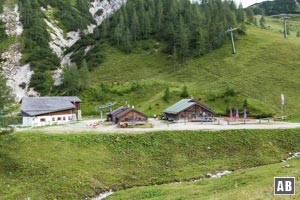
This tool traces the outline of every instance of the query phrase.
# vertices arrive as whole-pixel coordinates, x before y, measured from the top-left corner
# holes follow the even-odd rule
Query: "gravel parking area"
[[[103,123],[100,119],[89,119],[87,120],[79,121],[79,122],[62,125],[48,126],[43,127],[23,128],[17,128],[16,131],[26,131],[30,130],[39,131],[47,133],[138,133],[158,131],[167,131],[190,130],[209,131],[226,130],[249,129],[285,129],[300,128],[300,123],[277,122],[273,121],[268,122],[266,121],[252,120],[248,120],[245,125],[242,121],[238,122],[230,122],[228,125],[228,122],[219,118],[217,122],[191,122],[171,123],[164,121],[160,121],[153,119],[149,119],[149,123],[153,124],[153,128],[118,128],[116,125]]]

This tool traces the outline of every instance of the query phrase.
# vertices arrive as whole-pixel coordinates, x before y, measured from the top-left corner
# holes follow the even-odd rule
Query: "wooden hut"
[[[116,123],[116,124],[125,122],[129,125],[146,124],[148,121],[148,116],[132,108],[124,106],[122,106],[122,107],[107,113],[107,121],[110,121]]]
[[[164,113],[164,118],[171,121],[211,121],[212,118],[214,113],[213,110],[198,101],[194,99],[183,99],[178,102],[163,111]]]

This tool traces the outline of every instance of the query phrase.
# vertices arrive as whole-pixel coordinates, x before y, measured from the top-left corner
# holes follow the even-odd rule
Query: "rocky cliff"
[[[31,77],[34,72],[30,67],[30,63],[23,65],[21,64],[22,52],[22,48],[20,43],[23,27],[20,21],[20,13],[18,4],[16,4],[12,7],[6,6],[3,7],[3,12],[0,16],[0,20],[5,24],[6,29],[5,31],[8,36],[15,38],[13,44],[5,49],[1,54],[1,61],[0,68],[7,79],[7,85],[11,87],[18,101],[25,96],[31,95],[35,96],[39,94],[29,87]],[[72,52],[65,55],[64,51],[78,41],[81,37],[81,33],[92,33],[95,28],[101,24],[103,20],[110,16],[114,12],[120,8],[128,0],[95,0],[90,2],[89,14],[91,14],[95,20],[96,24],[91,24],[87,26],[85,30],[80,30],[68,32],[64,32],[61,27],[60,29],[58,20],[52,18],[44,19],[47,25],[47,30],[51,38],[49,45],[53,52],[60,58],[61,67],[54,71],[53,74],[54,84],[57,85],[61,84],[60,77],[63,66],[67,66],[71,64],[70,56],[74,53]],[[40,8],[45,15],[50,15],[53,9],[50,5]],[[92,48],[87,46],[86,52]]]

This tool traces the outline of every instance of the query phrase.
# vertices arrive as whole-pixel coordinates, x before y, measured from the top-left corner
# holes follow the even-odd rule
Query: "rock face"
[[[49,21],[45,19],[45,21],[48,26],[48,31],[51,37],[51,40],[49,44],[54,53],[61,59],[61,67],[66,66],[71,66],[71,61],[70,57],[72,56],[73,52],[72,52],[64,56],[64,50],[69,47],[76,43],[80,38],[81,32],[86,33],[93,33],[94,29],[102,23],[104,19],[108,18],[112,14],[122,6],[128,0],[95,0],[91,2],[91,6],[89,10],[90,14],[92,15],[95,20],[97,24],[89,24],[85,30],[80,30],[69,32],[65,34],[62,29],[55,25],[55,21]],[[62,70],[59,69],[54,72],[53,77],[54,81],[54,85],[61,85],[61,74]],[[42,8],[40,9],[44,12],[52,12],[51,10],[52,8],[48,6],[48,9]],[[87,47],[85,53],[87,53],[92,47]],[[67,35],[67,37],[64,36]],[[102,12],[97,12],[100,11]]]
[[[23,31],[23,27],[20,21],[19,7],[16,3],[13,9],[6,7],[3,8],[3,14],[0,15],[1,21],[5,23],[6,29],[6,34],[10,36],[15,36],[13,35],[19,36],[21,35]]]
[[[127,0],[95,0],[90,4],[92,5],[90,9],[89,10],[92,15],[96,21],[98,26],[102,23],[104,19],[108,18],[111,14],[118,10],[121,6],[127,2]],[[101,11],[101,15],[99,15],[97,14],[100,9]]]
[[[7,79],[7,85],[11,87],[18,101],[25,96],[37,96],[39,94],[29,87],[30,80],[33,73],[30,68],[30,64],[23,65],[19,64],[22,57],[21,48],[19,41],[23,31],[23,27],[20,21],[20,16],[18,4],[14,4],[13,8],[5,7],[3,8],[3,12],[0,16],[0,20],[5,23],[7,35],[16,37],[16,42],[4,52],[1,55],[0,69],[1,69]],[[45,21],[48,26],[48,32],[50,33],[51,39],[49,43],[50,47],[61,60],[61,66],[71,65],[71,61],[70,57],[74,53],[72,52],[64,56],[64,52],[66,48],[70,47],[79,40],[82,33],[92,33],[94,29],[98,26],[108,17],[122,6],[128,0],[95,0],[91,2],[89,12],[94,18],[97,24],[90,24],[85,30],[81,30],[65,33],[56,25],[56,21],[49,21],[45,19]],[[53,72],[54,85],[61,85],[61,77],[62,69],[59,69]],[[44,12],[51,12],[51,7],[40,9]],[[92,48],[90,47],[86,47],[85,54]]]
[[[19,42],[19,38],[23,32],[23,28],[21,23],[19,20],[19,9],[17,3],[13,8],[4,7],[3,12],[0,16],[1,21],[5,23],[6,29],[6,34],[10,36],[16,36],[16,42],[1,54],[1,61],[0,65],[2,69],[2,73],[3,73],[7,80],[7,85],[12,88],[12,90],[15,95],[18,102],[22,97],[31,95],[34,96],[39,95],[33,89],[29,87],[30,80],[33,73],[30,68],[30,65],[28,64],[22,66],[20,63],[21,57],[22,59],[21,47]]]

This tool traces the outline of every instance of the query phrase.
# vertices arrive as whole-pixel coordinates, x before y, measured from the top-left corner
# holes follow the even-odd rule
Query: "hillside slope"
[[[299,151],[300,143],[299,130],[248,130],[208,132],[187,131],[163,132],[140,134],[92,134],[88,133],[76,134],[45,134],[37,132],[26,133],[24,132],[0,137],[0,196],[4,199],[82,199],[95,196],[102,191],[112,189],[116,191],[141,186],[160,184],[203,177],[208,173],[212,173],[218,170],[228,170],[232,171],[270,164],[277,163],[282,159],[289,157],[288,153]],[[234,178],[239,182],[245,181],[245,185],[253,182],[252,180],[242,179],[238,175]],[[185,194],[193,193],[193,188],[186,188]],[[211,187],[211,191],[219,191],[216,187]],[[181,195],[177,193],[168,195],[175,197]],[[133,199],[126,196],[118,199]],[[270,175],[266,180],[274,176]],[[133,189],[132,194],[136,194]]]
[[[220,199],[240,200],[241,199],[253,200],[258,199],[294,199],[299,198],[299,193],[296,192],[296,196],[289,198],[277,197],[273,196],[274,190],[274,177],[298,177],[300,174],[298,169],[300,166],[300,162],[299,158],[297,158],[287,163],[281,163],[247,169],[238,170],[233,173],[221,178],[207,179],[203,179],[199,182],[182,183],[172,184],[167,184],[159,186],[151,186],[134,188],[122,191],[119,191],[106,199],[109,200],[133,199],[156,200],[172,200],[179,199],[190,200],[199,199],[203,200]]]
[[[281,33],[277,30],[271,30],[261,29],[254,26],[247,26],[247,36],[239,36],[236,42],[237,54],[232,56],[230,43],[225,46],[199,58],[193,59],[182,65],[175,62],[171,57],[161,53],[163,44],[152,41],[150,50],[143,50],[141,42],[141,48],[129,54],[125,54],[110,46],[103,45],[105,61],[95,69],[91,71],[89,81],[90,88],[82,93],[82,98],[89,102],[93,102],[86,111],[90,112],[95,106],[108,101],[118,101],[122,105],[126,101],[152,116],[154,113],[158,114],[167,106],[181,98],[180,94],[184,85],[188,87],[189,95],[202,101],[214,109],[217,113],[224,114],[227,108],[237,108],[242,109],[246,98],[250,114],[257,115],[271,115],[280,113],[280,94],[284,93],[286,97],[285,114],[297,114],[300,108],[298,90],[300,83],[298,79],[300,74],[299,63],[299,52],[300,39],[292,35],[288,39],[284,39]],[[170,87],[171,93],[169,103],[162,100],[166,86]]]

